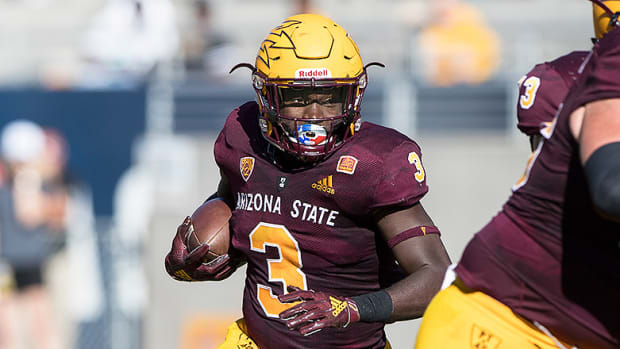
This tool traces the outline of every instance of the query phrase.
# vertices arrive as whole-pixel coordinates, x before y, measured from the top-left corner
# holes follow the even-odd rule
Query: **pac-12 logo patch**
[[[358,161],[355,157],[347,155],[343,156],[342,155],[339,159],[337,168],[337,172],[345,173],[346,174],[353,175],[355,171]]]
[[[255,163],[255,158],[251,157],[242,157],[240,160],[240,172],[242,176],[243,180],[247,182],[253,171]]]

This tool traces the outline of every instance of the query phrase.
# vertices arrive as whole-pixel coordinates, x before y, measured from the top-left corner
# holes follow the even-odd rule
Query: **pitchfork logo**
[[[251,157],[244,157],[240,159],[240,171],[241,175],[245,182],[247,182],[253,171],[255,162],[255,158]]]

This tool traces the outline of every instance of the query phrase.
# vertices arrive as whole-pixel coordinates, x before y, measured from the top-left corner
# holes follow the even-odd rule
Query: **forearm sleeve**
[[[590,157],[585,164],[584,169],[589,187],[592,201],[597,209],[606,216],[620,220],[620,142],[615,142],[603,146],[596,150]]]
[[[389,319],[393,312],[393,304],[390,295],[384,289],[376,292],[354,297],[351,298],[356,302],[360,316],[360,321],[365,322],[385,322]]]

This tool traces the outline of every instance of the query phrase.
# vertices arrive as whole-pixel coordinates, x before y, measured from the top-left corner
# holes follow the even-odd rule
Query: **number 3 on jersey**
[[[269,283],[280,283],[286,294],[288,286],[294,286],[307,290],[306,274],[300,269],[303,267],[302,263],[301,254],[298,243],[285,226],[260,222],[252,231],[249,236],[251,250],[257,252],[262,253],[266,253],[266,246],[271,246],[277,249],[279,258],[275,259],[267,259]],[[290,303],[281,303],[273,293],[272,287],[267,285],[257,284],[257,296],[259,303],[267,316],[276,318],[283,311],[300,302]]]
[[[519,101],[520,107],[523,109],[527,109],[531,108],[534,103],[536,96],[536,94],[541,84],[540,78],[533,76],[523,80],[524,80],[522,84],[524,88],[524,93],[520,96]]]
[[[425,177],[425,172],[421,162],[420,158],[416,152],[410,152],[408,155],[408,162],[413,165],[414,165],[416,169],[416,173],[414,175],[415,179],[420,183],[424,181]]]

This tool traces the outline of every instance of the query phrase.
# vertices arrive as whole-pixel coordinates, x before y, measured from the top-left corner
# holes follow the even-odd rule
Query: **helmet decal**
[[[264,40],[260,47],[257,59],[259,59],[268,67],[270,66],[270,62],[269,51],[270,48],[279,49],[295,49],[295,46],[288,34],[282,30],[288,28],[294,25],[300,24],[303,22],[296,20],[285,20],[282,24],[272,30],[267,39]],[[289,41],[287,45],[285,40],[275,40],[276,38],[280,38],[283,36]]]

